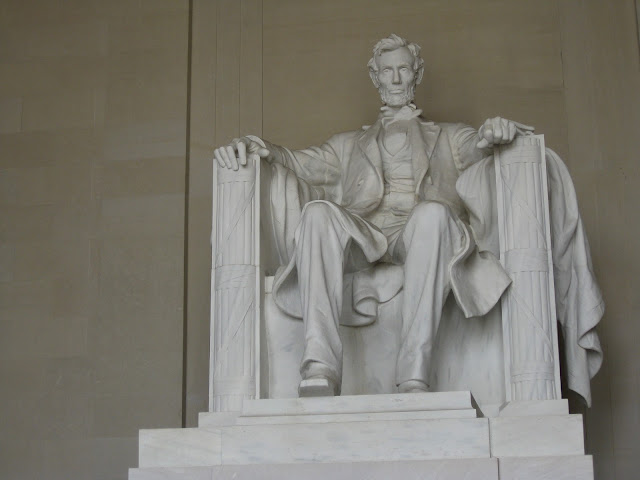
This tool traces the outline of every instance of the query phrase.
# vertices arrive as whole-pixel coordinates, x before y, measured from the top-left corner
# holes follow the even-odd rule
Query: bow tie
[[[418,117],[423,112],[415,106],[416,105],[412,103],[403,107],[399,110],[395,111],[390,107],[384,105],[381,109],[380,118],[383,126],[386,127],[393,122],[402,121],[409,121]]]

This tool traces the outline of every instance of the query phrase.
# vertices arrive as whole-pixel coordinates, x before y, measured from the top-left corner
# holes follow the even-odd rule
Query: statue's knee
[[[331,208],[327,203],[319,201],[315,201],[307,204],[304,209],[301,219],[301,223],[308,226],[326,226],[331,220],[333,216],[333,212]]]
[[[414,224],[414,228],[433,230],[435,226],[439,225],[444,226],[447,224],[451,215],[449,207],[437,202],[423,202],[415,206],[413,210],[409,221]]]

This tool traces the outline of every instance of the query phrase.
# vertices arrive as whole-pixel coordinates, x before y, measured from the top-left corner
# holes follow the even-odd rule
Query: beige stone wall
[[[428,118],[438,121],[464,122],[477,127],[489,116],[501,115],[531,123],[547,134],[547,140],[562,156],[567,152],[566,117],[564,111],[561,42],[557,4],[556,0],[471,2],[465,0],[384,2],[327,0],[320,2],[299,2],[294,0],[264,1],[264,106],[263,127],[265,136],[277,143],[300,147],[321,142],[334,133],[356,129],[375,120],[380,104],[379,98],[367,75],[366,65],[376,40],[395,32],[421,45],[425,64],[425,75],[416,92],[416,102]]]
[[[593,381],[594,406],[586,415],[587,450],[594,455],[598,479],[636,479],[640,468],[640,446],[637,440],[640,424],[640,298],[639,290],[640,266],[639,236],[640,232],[640,162],[640,58],[634,0],[621,0],[609,2],[572,0],[559,3],[563,41],[564,87],[568,129],[569,150],[568,165],[573,176],[590,240],[594,265],[607,303],[605,318],[599,330],[605,353],[603,369]]]
[[[0,479],[125,479],[128,467],[137,465],[137,430],[143,427],[180,426],[182,405],[183,258],[186,131],[188,0],[98,1],[5,0],[0,8]]]
[[[375,119],[378,101],[364,70],[373,42],[394,30],[421,44],[428,68],[416,99],[428,117],[442,121],[464,121],[477,126],[487,116],[499,114],[535,125],[567,162],[574,178],[608,310],[600,331],[607,359],[594,384],[594,406],[586,416],[587,443],[600,480],[633,478],[640,465],[640,450],[635,439],[640,428],[640,369],[637,279],[640,275],[640,256],[637,252],[639,186],[640,71],[634,0],[497,0],[310,1],[290,0],[78,0],[70,2],[7,0],[0,5],[0,381],[4,409],[0,418],[0,478],[125,478],[126,467],[136,465],[136,430],[142,428],[196,424],[197,412],[205,409],[207,395],[211,193],[211,149],[242,133],[255,133],[293,148],[318,143],[336,132],[356,128]],[[192,21],[190,49],[188,44],[190,12]]]

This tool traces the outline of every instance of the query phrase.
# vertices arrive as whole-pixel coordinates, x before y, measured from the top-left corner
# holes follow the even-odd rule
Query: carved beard
[[[387,105],[392,107],[403,106],[407,105],[412,102],[415,96],[415,90],[417,84],[413,83],[409,86],[408,90],[399,97],[398,98],[398,94],[391,94],[387,88],[381,85],[378,89],[382,102]]]

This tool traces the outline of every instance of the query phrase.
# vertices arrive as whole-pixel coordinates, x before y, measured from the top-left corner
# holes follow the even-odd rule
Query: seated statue
[[[294,151],[275,145],[255,136],[244,136],[214,151],[219,167],[238,171],[250,159],[285,166],[308,185],[307,197],[282,267],[278,270],[273,287],[273,299],[283,311],[304,321],[304,352],[300,366],[299,396],[339,395],[342,376],[342,345],[338,328],[342,317],[344,273],[365,271],[373,265],[390,264],[402,266],[401,342],[396,365],[396,383],[399,392],[429,392],[429,369],[444,304],[451,291],[465,317],[483,316],[496,305],[511,280],[494,254],[479,249],[477,234],[470,224],[470,214],[455,185],[462,173],[491,155],[494,146],[511,143],[516,136],[529,134],[533,128],[498,117],[486,120],[478,131],[464,124],[436,123],[424,120],[413,101],[415,89],[423,77],[423,61],[419,54],[420,48],[395,34],[376,43],[368,65],[370,78],[380,94],[383,105],[375,124],[356,131],[337,134],[320,146]]]

